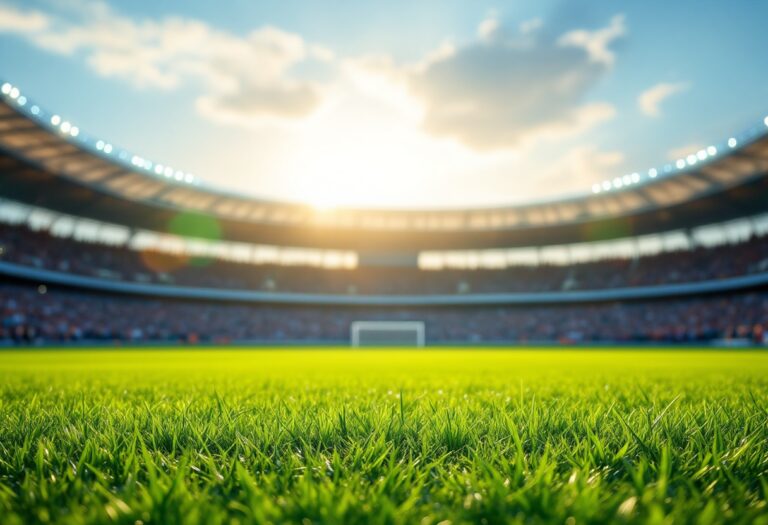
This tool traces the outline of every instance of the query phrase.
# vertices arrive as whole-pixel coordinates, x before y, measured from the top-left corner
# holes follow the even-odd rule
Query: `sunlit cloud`
[[[537,17],[522,22],[519,26],[520,31],[523,35],[532,33],[540,29],[543,25],[543,21],[541,18]]]
[[[673,95],[686,91],[690,86],[686,83],[670,83],[662,82],[653,86],[642,92],[638,98],[638,105],[642,113],[650,117],[658,117],[662,115],[661,108],[661,104]]]
[[[493,23],[486,21],[480,25],[478,41],[459,47],[450,55],[432,60],[410,78],[411,87],[425,106],[424,128],[434,135],[454,138],[475,149],[488,150],[518,147],[522,144],[582,133],[614,116],[616,111],[608,102],[584,103],[587,93],[609,69],[615,59],[608,46],[625,32],[623,16],[615,16],[608,27],[594,31],[580,30],[569,32],[554,40],[545,34],[510,33],[493,18]]]
[[[495,35],[498,30],[500,25],[498,20],[494,15],[483,20],[478,27],[478,37],[483,40],[490,40]]]
[[[296,118],[306,116],[317,107],[320,97],[318,88],[311,81],[290,75],[290,68],[309,60],[332,60],[333,54],[328,50],[308,45],[301,36],[268,26],[254,30],[242,37],[216,29],[201,21],[171,16],[160,20],[137,20],[115,13],[106,3],[81,1],[56,4],[57,8],[45,14],[7,6],[2,7],[1,18],[0,31],[19,33],[34,45],[55,54],[81,56],[92,70],[101,76],[123,80],[139,88],[173,90],[185,85],[198,85],[202,92],[196,106],[204,115],[224,119],[257,119],[261,117]]]
[[[579,29],[570,31],[563,35],[558,41],[559,44],[566,46],[572,46],[582,48],[586,51],[590,59],[594,62],[607,65],[613,65],[616,56],[610,48],[610,44],[626,34],[626,29],[623,15],[616,15],[611,20],[609,25],[603,28],[596,30]]]
[[[9,6],[0,5],[0,32],[19,33],[37,32],[45,30],[48,26],[50,20],[44,14],[34,10],[26,11],[21,11]]]

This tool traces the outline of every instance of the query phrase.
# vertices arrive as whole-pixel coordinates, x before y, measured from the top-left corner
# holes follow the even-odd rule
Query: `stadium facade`
[[[674,341],[729,340],[762,342],[768,312],[768,121],[669,164],[597,182],[581,196],[506,207],[431,210],[317,209],[306,205],[249,198],[209,188],[189,173],[145,159],[85,133],[59,115],[48,113],[6,82],[0,105],[0,272],[7,279],[0,292],[5,308],[1,338],[7,342],[64,341],[97,339],[171,341],[348,341],[350,325],[358,320],[424,321],[428,343],[547,341]]]

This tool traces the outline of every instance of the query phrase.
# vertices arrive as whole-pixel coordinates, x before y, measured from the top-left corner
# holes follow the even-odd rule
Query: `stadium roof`
[[[219,221],[224,239],[285,245],[383,251],[507,247],[570,243],[630,236],[689,227],[764,211],[768,192],[768,122],[722,144],[709,147],[669,165],[640,174],[634,173],[594,184],[591,192],[573,198],[505,207],[425,210],[341,209],[320,210],[309,205],[254,199],[203,186],[194,176],[147,160],[87,135],[73,125],[29,102],[15,87],[5,83],[0,101],[0,196],[66,213],[164,232],[172,218],[183,211],[208,215]]]

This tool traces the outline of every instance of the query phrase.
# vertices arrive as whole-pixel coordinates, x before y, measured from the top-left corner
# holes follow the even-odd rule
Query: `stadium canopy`
[[[222,238],[234,241],[380,252],[497,248],[590,242],[688,228],[763,212],[768,201],[768,135],[764,126],[755,129],[718,147],[714,146],[657,170],[623,176],[595,185],[589,193],[571,198],[511,206],[464,209],[402,210],[340,208],[322,211],[308,205],[250,198],[203,186],[191,175],[149,162],[103,141],[90,138],[73,125],[31,103],[4,85],[0,102],[0,196],[60,212],[136,228],[164,232],[179,213],[190,212],[211,217],[219,223]]]

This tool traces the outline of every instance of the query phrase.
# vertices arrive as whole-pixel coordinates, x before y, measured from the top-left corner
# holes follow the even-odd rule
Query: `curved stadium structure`
[[[317,209],[304,205],[252,199],[207,188],[192,175],[124,151],[103,140],[91,138],[69,122],[34,105],[10,84],[3,84],[0,111],[0,227],[3,321],[0,337],[5,343],[83,340],[348,342],[351,324],[357,320],[425,321],[427,343],[550,341],[761,341],[768,314],[768,134],[762,125],[664,166],[596,183],[587,194],[566,199],[515,206],[475,209],[411,210]]]

